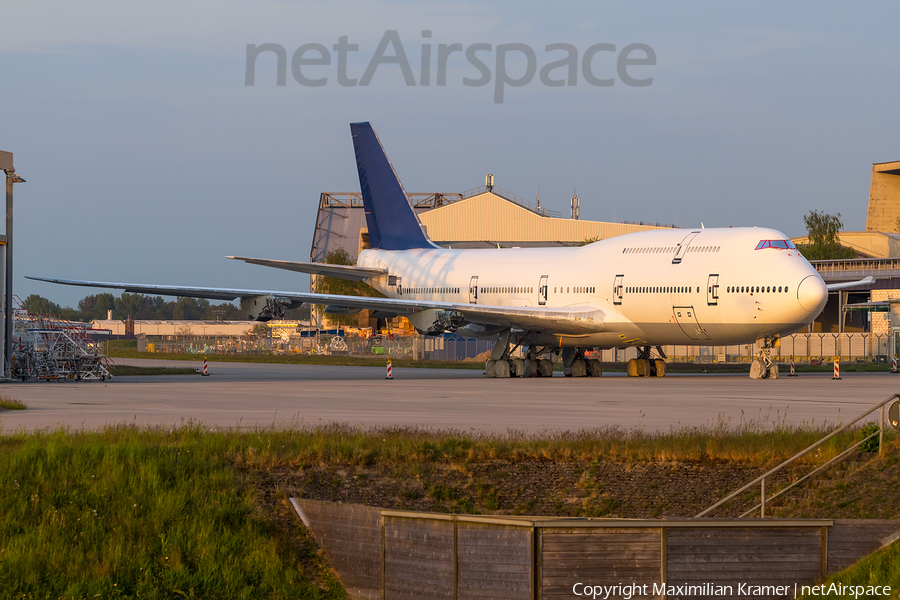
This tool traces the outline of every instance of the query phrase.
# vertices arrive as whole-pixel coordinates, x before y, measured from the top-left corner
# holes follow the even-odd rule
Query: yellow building
[[[889,232],[900,232],[900,160],[895,162],[877,163],[873,165],[866,226],[866,231]]]
[[[539,205],[540,201],[531,202],[490,184],[461,193],[407,194],[410,203],[418,215],[430,238],[438,245],[455,248],[524,247],[571,246],[590,240],[606,239],[622,234],[653,229],[672,228],[676,225],[632,221],[615,223],[579,220],[579,199],[575,196],[570,202],[572,210],[570,219]],[[329,252],[343,248],[354,262],[361,251],[369,247],[365,214],[361,195],[357,193],[336,193],[322,192],[320,199],[310,257],[312,262],[325,262]],[[359,327],[376,326],[368,321],[369,311],[364,311],[358,321]],[[316,290],[316,276],[311,276],[311,289]]]

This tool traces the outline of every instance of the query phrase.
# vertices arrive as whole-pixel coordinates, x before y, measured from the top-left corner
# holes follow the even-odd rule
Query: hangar
[[[456,248],[530,247],[571,246],[633,232],[665,228],[676,228],[676,225],[638,221],[608,222],[580,220],[580,200],[575,194],[570,200],[570,215],[565,219],[561,213],[542,207],[539,198],[532,202],[494,185],[493,175],[487,175],[485,185],[459,193],[407,193],[408,197],[431,239],[439,245]],[[310,256],[311,262],[325,262],[329,253],[338,249],[345,250],[354,263],[361,251],[370,247],[362,197],[360,193],[321,192]],[[360,326],[376,326],[368,322],[371,313],[364,311],[360,315]],[[316,289],[317,275],[311,277],[311,289]],[[313,315],[314,324],[322,316]]]

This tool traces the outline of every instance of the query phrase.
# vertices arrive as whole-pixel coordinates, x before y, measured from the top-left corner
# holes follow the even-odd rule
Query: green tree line
[[[27,296],[22,305],[29,313],[57,315],[67,320],[89,322],[93,320],[105,320],[108,316],[108,311],[112,310],[113,319],[122,320],[130,318],[137,320],[217,320],[247,320],[247,315],[242,313],[238,306],[227,302],[212,304],[208,299],[181,298],[166,300],[159,296],[153,297],[140,294],[123,293],[117,297],[109,292],[84,297],[78,303],[77,308],[63,307],[44,297],[34,294]],[[309,309],[305,306],[287,311],[285,319],[309,319]]]

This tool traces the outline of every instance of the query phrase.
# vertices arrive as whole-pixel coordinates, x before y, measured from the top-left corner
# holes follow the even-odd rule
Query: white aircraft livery
[[[361,252],[356,267],[241,257],[227,257],[254,264],[369,283],[387,298],[375,298],[299,292],[81,281],[31,277],[60,284],[119,289],[134,293],[236,300],[251,320],[267,320],[281,316],[286,309],[304,304],[326,305],[326,312],[348,315],[366,308],[408,317],[419,333],[435,336],[447,332],[497,341],[485,368],[488,377],[552,376],[552,358],[561,355],[566,376],[601,375],[600,362],[584,356],[591,349],[638,347],[639,355],[627,365],[631,376],[662,376],[666,373],[662,345],[724,345],[761,342],[760,356],[751,364],[751,378],[777,378],[777,367],[769,360],[769,351],[780,337],[803,329],[824,309],[829,290],[850,287],[871,280],[827,285],[784,233],[766,228],[711,228],[654,230],[623,235],[581,246],[560,248],[446,249],[430,241],[370,123],[352,123],[351,129],[371,248]],[[510,351],[522,347],[525,358],[510,358]]]

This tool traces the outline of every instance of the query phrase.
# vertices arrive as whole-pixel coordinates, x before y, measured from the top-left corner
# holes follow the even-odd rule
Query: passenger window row
[[[591,287],[579,286],[573,287],[558,287],[559,293],[596,293],[596,287]],[[557,293],[557,287],[554,287],[552,292]]]
[[[636,247],[634,248],[623,248],[622,253],[631,254],[646,254],[669,253],[674,253],[677,249],[677,247]],[[702,252],[719,252],[722,246],[709,246],[691,246],[687,248],[687,253]]]
[[[482,287],[483,293],[502,294],[529,293],[533,293],[533,287],[518,287],[496,286],[487,286],[483,288]]]
[[[636,286],[632,287],[626,287],[626,293],[646,294],[667,293],[691,293],[692,289],[692,286]],[[696,292],[700,293],[700,288],[697,286]]]
[[[407,293],[418,294],[422,294],[437,293],[441,294],[448,293],[460,293],[459,288],[453,287],[413,287],[408,289]]]
[[[777,288],[774,286],[730,286],[726,288],[728,293],[776,293],[788,292],[788,286],[778,286]]]

